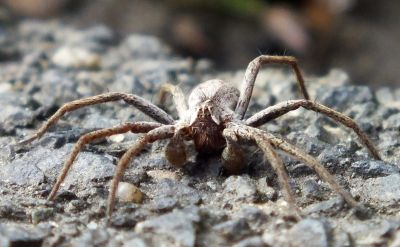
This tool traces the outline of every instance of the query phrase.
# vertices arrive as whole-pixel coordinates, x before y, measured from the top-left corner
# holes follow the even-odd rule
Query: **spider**
[[[338,193],[342,196],[346,203],[352,207],[357,206],[357,201],[344,189],[340,186],[326,168],[312,156],[284,140],[267,132],[257,128],[266,123],[300,107],[323,114],[351,129],[356,133],[362,143],[375,159],[381,159],[379,154],[373,143],[354,121],[343,114],[325,106],[310,100],[297,60],[290,56],[275,56],[261,55],[250,62],[245,73],[243,82],[240,90],[221,80],[216,79],[207,81],[200,84],[193,89],[186,104],[185,96],[180,88],[171,84],[166,84],[162,89],[163,95],[171,94],[179,116],[179,120],[174,120],[169,114],[144,98],[131,94],[112,92],[73,101],[65,104],[53,115],[29,138],[19,143],[24,144],[39,138],[65,114],[83,107],[108,102],[121,100],[133,106],[157,122],[129,122],[112,127],[87,133],[80,137],[64,165],[47,199],[52,201],[78,154],[85,145],[95,140],[118,134],[130,132],[137,133],[144,133],[122,156],[117,165],[110,187],[107,204],[106,216],[110,221],[114,207],[117,188],[125,170],[133,157],[139,154],[146,145],[162,139],[170,139],[165,149],[165,158],[176,167],[181,167],[185,165],[186,158],[185,141],[192,140],[196,149],[199,154],[221,153],[222,165],[228,172],[235,173],[241,170],[245,164],[243,152],[238,142],[245,141],[255,144],[260,148],[276,173],[284,198],[292,209],[299,214],[299,210],[296,206],[294,196],[289,184],[289,177],[282,160],[275,150],[279,149],[300,160],[311,168]],[[257,75],[263,64],[285,64],[291,66],[295,73],[299,87],[304,99],[286,101],[270,106],[248,118],[243,118],[248,107]]]

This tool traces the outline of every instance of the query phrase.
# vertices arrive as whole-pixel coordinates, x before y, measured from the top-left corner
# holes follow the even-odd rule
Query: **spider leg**
[[[236,136],[236,134],[241,138],[251,141],[255,141],[258,147],[262,150],[265,155],[266,159],[268,160],[278,176],[279,183],[283,191],[283,195],[290,208],[296,212],[297,216],[301,215],[300,211],[296,205],[294,196],[289,183],[290,180],[288,174],[281,158],[277,154],[273,148],[269,140],[264,136],[262,132],[258,131],[253,131],[251,127],[245,127],[245,130],[239,125],[236,130],[228,128],[224,130],[224,136]]]
[[[268,138],[274,146],[299,159],[311,168],[325,181],[331,186],[333,190],[340,194],[348,204],[352,207],[356,207],[358,204],[351,195],[338,184],[335,179],[325,167],[317,160],[312,156],[308,154],[304,151],[287,142],[280,138],[278,138],[268,133]]]
[[[257,75],[262,65],[267,64],[285,64],[290,65],[293,69],[296,75],[299,87],[305,99],[309,100],[309,95],[305,86],[304,79],[298,65],[297,58],[290,56],[275,56],[261,55],[250,62],[246,70],[240,93],[240,97],[236,107],[235,112],[239,115],[240,119],[243,119],[249,103]]]
[[[252,132],[259,133],[265,137],[274,147],[280,149],[304,162],[308,166],[314,170],[319,176],[331,186],[331,188],[341,195],[348,204],[352,207],[358,206],[358,203],[351,195],[338,184],[335,179],[325,167],[318,161],[313,157],[302,150],[289,143],[284,140],[264,131],[248,126],[232,124],[230,127],[235,132],[245,136]]]
[[[245,122],[248,126],[257,127],[271,120],[279,117],[289,112],[297,109],[301,107],[310,110],[321,113],[334,120],[353,130],[357,135],[363,144],[368,150],[371,155],[377,160],[381,160],[380,155],[372,141],[369,138],[361,129],[354,120],[347,116],[341,113],[321,104],[308,100],[301,99],[299,100],[292,100],[284,102],[279,103],[273,106],[267,108],[255,114],[249,118]]]
[[[223,151],[221,155],[222,163],[225,169],[231,174],[239,174],[243,169],[246,165],[245,156],[243,150],[239,145],[238,143],[238,139],[234,132],[229,129],[224,129],[223,134],[224,137],[226,141],[226,146]]]
[[[160,90],[159,96],[160,100],[160,104],[164,104],[165,102],[166,96],[168,93],[172,95],[175,106],[178,112],[179,118],[180,119],[184,119],[184,116],[188,109],[183,91],[182,90],[179,86],[177,86],[167,83],[162,86]]]
[[[107,207],[107,212],[108,222],[110,222],[112,212],[114,208],[116,192],[120,181],[123,175],[125,170],[132,158],[138,154],[147,144],[154,142],[158,140],[169,138],[173,136],[175,131],[175,125],[163,125],[163,126],[153,129],[136,141],[134,145],[126,151],[119,161],[110,187],[110,191],[108,196]]]
[[[158,123],[144,122],[137,122],[135,123],[126,123],[110,128],[98,130],[96,131],[90,132],[80,137],[78,141],[75,145],[69,157],[65,162],[62,170],[58,177],[54,186],[53,187],[51,192],[48,197],[48,200],[53,200],[61,184],[64,180],[66,176],[74,161],[78,155],[85,145],[95,140],[106,137],[118,134],[125,133],[130,131],[134,133],[144,133],[148,132],[153,129],[157,128],[162,125]]]
[[[36,139],[40,138],[47,130],[51,126],[55,124],[61,117],[67,113],[78,109],[83,107],[102,103],[115,101],[122,100],[131,105],[132,105],[144,113],[158,122],[165,124],[172,124],[174,121],[174,119],[164,111],[149,101],[143,98],[133,94],[119,93],[115,92],[111,92],[94,96],[65,103],[62,107],[58,109],[56,113],[51,116],[32,136],[18,143],[19,144],[25,144],[31,142]]]

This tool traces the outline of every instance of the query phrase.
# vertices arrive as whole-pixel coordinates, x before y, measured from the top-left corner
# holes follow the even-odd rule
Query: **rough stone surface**
[[[364,181],[364,187],[361,188],[361,192],[364,198],[368,198],[372,202],[383,205],[388,206],[395,206],[399,205],[400,201],[400,174],[394,174],[384,177],[370,178]]]
[[[223,184],[223,195],[227,202],[252,202],[256,201],[257,197],[257,193],[256,186],[253,180],[251,179],[247,176],[229,176],[231,177],[227,178]]]
[[[25,246],[40,247],[44,241],[45,238],[48,233],[47,231],[38,227],[35,228],[30,226],[20,226],[13,224],[5,224],[1,223],[0,226],[0,242],[1,246],[9,247],[16,246]]]
[[[370,176],[371,177],[381,176],[385,176],[398,173],[400,172],[400,168],[399,167],[394,165],[395,164],[389,164],[383,161],[369,160],[361,160],[351,164],[351,167],[355,173],[364,177]]]
[[[4,165],[0,171],[0,180],[8,183],[22,185],[37,185],[44,182],[46,179],[55,180],[67,156],[71,150],[71,145],[65,145],[63,148],[52,150],[45,148],[36,149],[23,155],[22,157],[14,159],[11,163]],[[114,166],[112,160],[103,155],[96,154],[85,152],[81,152],[66,179],[64,184],[67,186],[72,185],[85,187],[87,183],[93,180],[108,178],[112,176],[114,172]]]
[[[229,176],[223,171],[219,156],[197,155],[188,141],[188,164],[182,169],[173,168],[166,160],[163,154],[167,141],[154,142],[132,160],[122,180],[138,187],[144,196],[141,204],[117,202],[110,227],[105,224],[106,202],[110,180],[114,173],[117,161],[139,136],[131,133],[101,140],[86,145],[74,163],[55,201],[49,202],[46,198],[73,146],[82,134],[128,121],[151,121],[148,117],[122,102],[109,103],[81,109],[67,114],[40,139],[28,145],[18,146],[14,144],[32,133],[63,104],[69,101],[111,91],[133,93],[157,103],[160,86],[167,81],[179,84],[186,93],[200,82],[213,78],[221,78],[240,88],[244,70],[222,73],[214,71],[207,61],[197,61],[176,56],[162,41],[154,37],[134,34],[122,38],[103,26],[80,29],[53,21],[24,21],[0,31],[0,39],[14,55],[0,58],[0,246],[220,246],[395,246],[399,242],[400,210],[400,89],[380,89],[375,92],[368,88],[349,85],[349,78],[344,71],[334,70],[322,77],[305,76],[311,98],[342,112],[354,119],[378,147],[384,161],[374,161],[352,131],[317,113],[302,109],[296,110],[266,124],[261,128],[283,138],[316,157],[351,194],[369,207],[372,213],[362,220],[336,193],[305,164],[281,152],[277,152],[286,166],[297,203],[306,218],[298,222],[289,211],[273,169],[265,160],[262,153],[249,143],[245,143],[248,165],[243,174]],[[266,68],[259,72],[247,117],[275,103],[300,97],[292,70]],[[176,118],[177,112],[168,98],[164,109]]]
[[[198,213],[198,209],[192,210],[179,210],[169,213],[163,215],[155,218],[144,221],[136,225],[135,232],[153,235],[157,236],[154,240],[154,242],[159,242],[158,246],[165,244],[172,246],[192,247],[195,246],[196,230],[195,223],[198,223],[200,221],[200,217]]]
[[[328,233],[326,227],[324,223],[320,221],[312,219],[304,219],[292,227],[289,232],[289,238],[290,246],[297,247],[305,246],[316,247],[329,247],[329,239]]]

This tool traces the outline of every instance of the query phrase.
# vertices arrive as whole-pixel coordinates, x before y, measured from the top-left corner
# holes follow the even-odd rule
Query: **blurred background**
[[[301,59],[301,67],[309,73],[324,74],[332,68],[340,68],[348,72],[353,82],[359,84],[367,84],[373,87],[390,86],[395,87],[399,86],[400,67],[398,63],[400,56],[400,1],[386,0],[258,0],[98,0],[94,1],[82,0],[0,0],[0,22],[2,27],[12,27],[21,19],[33,18],[46,19],[58,19],[82,28],[99,24],[104,24],[110,27],[121,36],[134,32],[154,35],[166,42],[179,54],[196,58],[209,58],[217,68],[223,70],[244,69],[250,60],[260,54],[283,55],[293,55]]]

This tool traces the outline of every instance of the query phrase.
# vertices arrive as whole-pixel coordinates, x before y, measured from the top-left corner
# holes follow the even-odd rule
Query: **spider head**
[[[189,126],[189,132],[190,138],[194,140],[195,145],[198,152],[204,152],[208,153],[213,152],[220,151],[226,144],[222,134],[226,122],[233,120],[234,116],[234,108],[238,100],[239,94],[239,90],[220,80],[210,80],[198,85],[189,96],[188,109],[185,121]]]
[[[212,121],[214,124],[219,125],[224,122],[231,120],[234,116],[234,109],[237,103],[239,96],[239,91],[235,88],[226,83],[221,80],[209,80],[195,87],[189,97],[188,103],[189,107],[187,117],[191,126],[196,122],[207,122]]]

